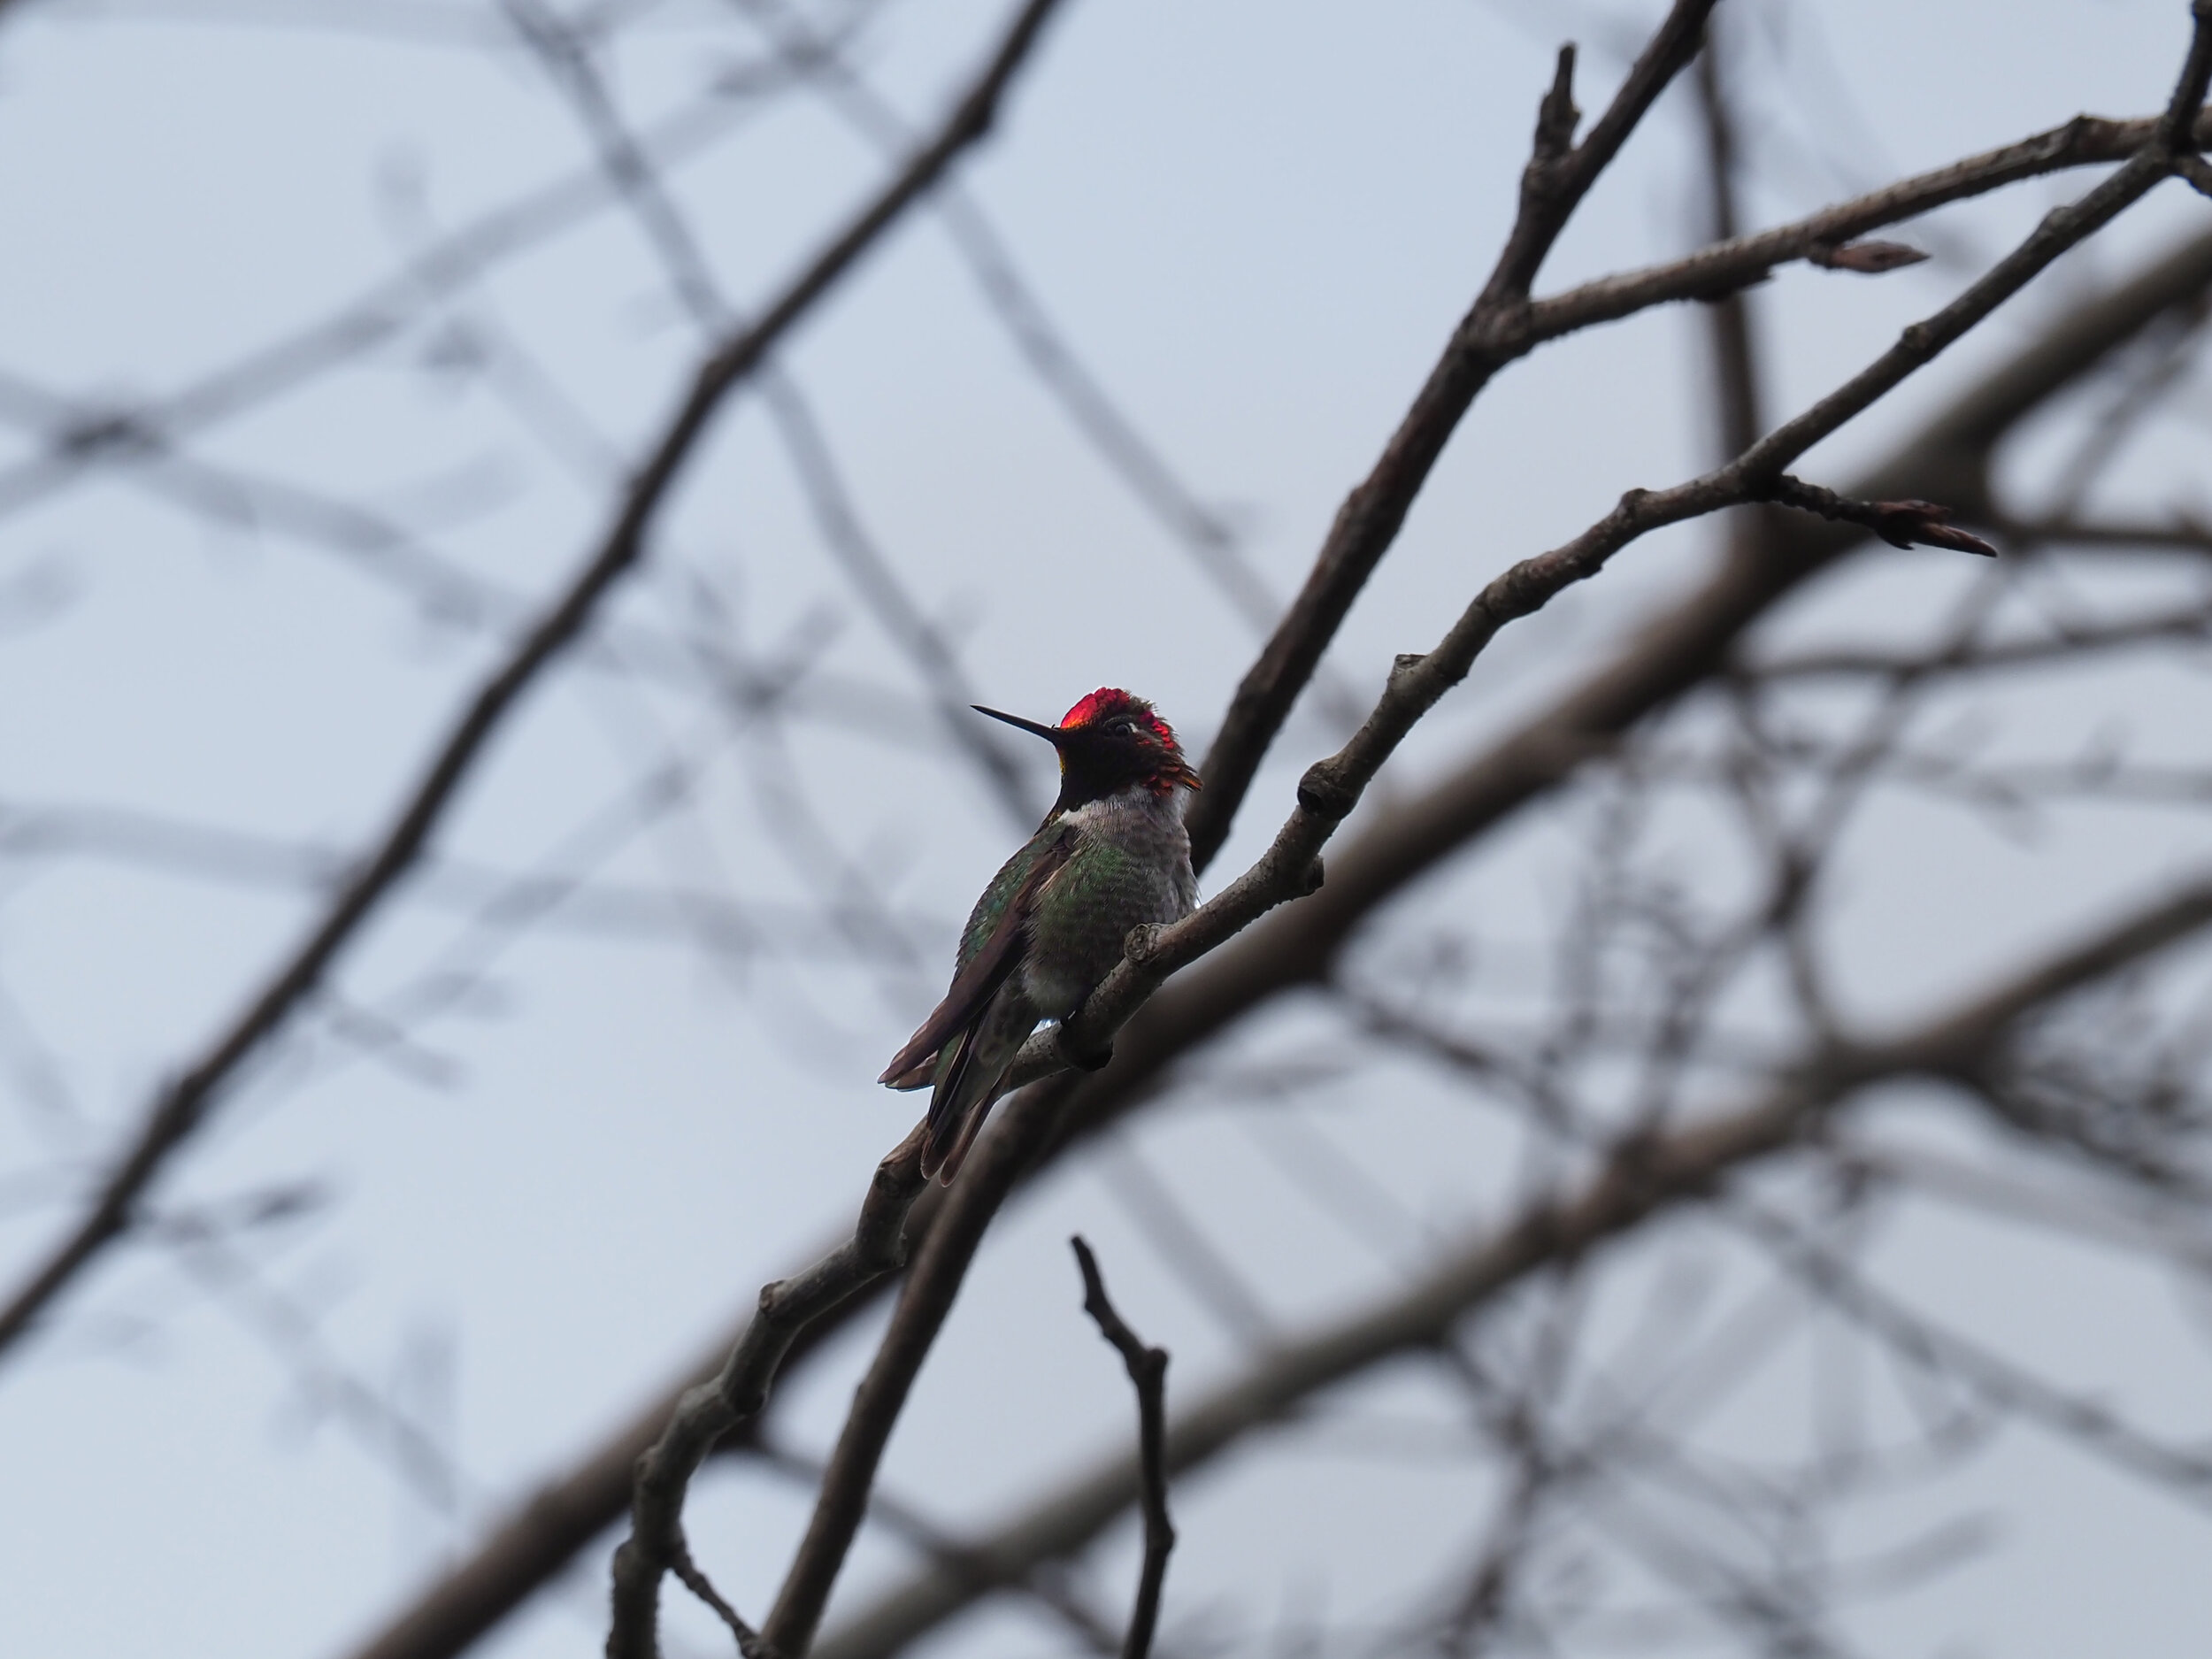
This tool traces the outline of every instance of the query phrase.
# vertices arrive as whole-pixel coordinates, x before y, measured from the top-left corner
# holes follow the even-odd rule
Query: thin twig
[[[608,1659],[652,1659],[657,1653],[657,1607],[661,1578],[685,1558],[680,1510],[690,1478],[719,1439],[761,1411],[783,1359],[803,1330],[871,1283],[895,1271],[904,1259],[902,1230],[908,1210],[926,1185],[920,1171],[921,1125],[877,1168],[852,1237],[803,1272],[763,1287],[757,1310],[714,1379],[690,1388],[635,1471],[631,1535],[615,1552]]]
[[[734,1636],[741,1654],[749,1659],[759,1651],[759,1635],[715,1587],[692,1558],[687,1541],[680,1532],[675,1541],[675,1553],[670,1570],[697,1598],[715,1612]]]
[[[1705,329],[1712,358],[1714,422],[1722,457],[1736,455],[1750,446],[1764,430],[1764,397],[1748,294],[1738,288],[1714,297],[1706,309]],[[1720,23],[1709,26],[1694,80],[1705,137],[1709,243],[1725,243],[1738,236],[1740,151],[1735,116],[1724,81]]]
[[[1501,352],[1493,342],[1527,313],[1530,284],[1571,216],[1657,96],[1694,55],[1714,0],[1678,0],[1609,104],[1581,144],[1570,148],[1578,115],[1572,102],[1573,47],[1562,49],[1553,85],[1541,102],[1531,158],[1524,170],[1518,214],[1491,275],[1371,472],[1341,506],[1305,583],[1236,692],[1201,769],[1207,784],[1188,818],[1194,863],[1202,872],[1218,850],[1262,758],[1353,603],[1393,541],[1449,436],[1490,377],[1518,351]]]
[[[2115,119],[2083,115],[2042,133],[1888,185],[1790,223],[1710,246],[1682,258],[1597,280],[1532,301],[1527,319],[1528,348],[1598,323],[1619,320],[1657,304],[1711,298],[1765,280],[1778,266],[1798,262],[1872,274],[1918,262],[1894,243],[1863,243],[1864,233],[1922,216],[1940,207],[2052,173],[2124,161],[2155,139],[2162,116]],[[2212,120],[2200,116],[2195,131],[2200,142],[2212,135]],[[2185,157],[2177,156],[2176,172],[2183,172]]]
[[[1140,1422],[1139,1458],[1144,1529],[1144,1556],[1135,1602],[1123,1651],[1123,1659],[1148,1659],[1156,1629],[1166,1566],[1177,1538],[1167,1509],[1167,1479],[1164,1464],[1164,1377],[1170,1356],[1165,1349],[1146,1346],[1112,1306],[1094,1254],[1080,1235],[1070,1240],[1085,1284],[1084,1309],[1097,1325],[1102,1336],[1121,1354],[1137,1395]]]
[[[1057,1101],[1048,1093],[1031,1090],[1012,1102],[945,1197],[922,1241],[888,1327],[855,1397],[820,1488],[809,1528],[763,1630],[764,1639],[776,1655],[800,1655],[809,1647],[832,1588],[865,1513],[877,1468],[917,1375],[947,1316],[991,1219],[1056,1127]],[[617,1646],[611,1638],[608,1659],[642,1659],[647,1650]],[[621,1630],[621,1597],[618,1593],[618,1634]],[[917,1147],[919,1127],[905,1144]],[[680,1504],[680,1488],[666,1494]]]
[[[1856,501],[1783,473],[1765,488],[1764,499],[1834,521],[1854,523],[1869,530],[1893,547],[1905,549],[1916,545],[1933,546],[1994,557],[2000,549],[1984,539],[1950,524],[1951,509],[1937,503],[1916,499],[1875,502]]]
[[[1839,252],[1865,233],[2033,176],[2083,165],[2126,160],[2158,142],[2162,117],[2116,121],[2084,116],[2029,139],[1903,180],[1783,227],[1720,243],[1684,258],[1586,283],[1556,296],[1532,299],[1525,288],[1534,271],[1525,249],[1512,270],[1527,271],[1517,296],[1501,283],[1507,260],[1453,334],[1424,387],[1371,473],[1342,506],[1302,592],[1245,681],[1201,770],[1209,785],[1191,813],[1194,861],[1202,868],[1220,845],[1266,750],[1357,594],[1389,545],[1450,434],[1474,398],[1499,370],[1547,342],[1663,303],[1716,298],[1764,279],[1776,266],[1799,260],[1893,270],[1902,258],[1839,259]],[[1686,62],[1708,8],[1678,5],[1575,158],[1590,150],[1603,128],[1617,145],[1652,96]],[[1553,178],[1551,185],[1525,183],[1524,217],[1532,188],[1578,197],[1571,170],[1545,176],[1541,153],[1530,162],[1530,179]],[[2189,157],[2177,150],[2167,166],[2179,173]],[[2208,132],[2201,115],[2192,132],[2200,141]],[[1539,139],[1555,143],[1555,120]]]

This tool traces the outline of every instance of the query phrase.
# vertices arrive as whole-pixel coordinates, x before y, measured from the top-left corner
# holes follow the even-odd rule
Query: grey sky
[[[0,1601],[19,1654],[217,1653],[245,1659],[336,1654],[585,1440],[682,1366],[760,1283],[826,1237],[913,1104],[872,1087],[879,1064],[934,997],[953,927],[1014,833],[941,753],[885,743],[820,691],[782,742],[733,737],[695,702],[588,663],[535,695],[470,791],[441,845],[457,860],[734,894],[765,912],[818,905],[864,877],[908,920],[906,964],[854,966],[829,929],[793,927],[810,959],[742,961],[680,936],[611,941],[578,926],[484,941],[460,925],[461,875],[394,910],[346,960],[342,1010],[311,1023],[227,1103],[162,1202],[178,1210],[303,1180],[327,1190],[313,1217],[257,1237],[257,1282],[319,1316],[317,1351],[393,1394],[449,1444],[466,1475],[448,1514],[332,1420],[250,1302],[191,1251],[127,1250],[0,1376]],[[604,454],[628,458],[670,405],[695,341],[634,225],[601,210],[341,371],[208,427],[191,462],[376,504],[412,548],[299,503],[227,528],[178,510],[214,472],[158,461],[55,489],[0,520],[0,807],[134,810],[328,848],[357,848],[495,641],[432,614],[394,566],[449,562],[518,595],[547,591],[600,522]],[[1278,593],[1288,591],[1461,312],[1508,223],[1535,101],[1557,38],[1585,42],[1585,110],[1596,109],[1655,5],[1072,0],[994,144],[962,173],[1053,316]],[[456,19],[495,37],[497,8],[452,3],[298,20],[276,7],[47,3],[0,18],[0,492],[34,456],[38,388],[94,410],[190,387],[391,272],[440,234],[589,157],[541,71],[513,49],[462,44]],[[865,525],[959,649],[986,701],[1045,718],[1099,683],[1126,684],[1202,745],[1249,654],[1235,611],[1110,475],[1035,386],[939,227],[918,215],[805,329],[784,359],[831,440]],[[171,875],[119,858],[0,862],[0,1264],[28,1260],[67,1210],[15,1171],[93,1160],[291,941],[313,903],[280,877],[233,884]],[[2088,111],[2146,113],[2162,102],[2185,37],[2186,7],[2147,0],[1743,0],[1758,221]],[[1104,1174],[1056,1179],[1004,1218],[932,1361],[886,1470],[887,1484],[953,1525],[979,1525],[1128,1430],[1119,1370],[1079,1315],[1064,1238],[1097,1243],[1125,1310],[1194,1390],[1238,1356],[1235,1338],[1149,1255]],[[1363,694],[1392,654],[1429,644],[1476,581],[1577,530],[1623,488],[1675,481],[1709,458],[1694,316],[1679,310],[1557,345],[1516,368],[1477,406],[1330,662]],[[1956,1513],[2004,1525],[1988,1555],[1853,1617],[1869,1654],[2076,1656],[2195,1652],[2212,1615],[2202,1517],[2014,1436],[1936,1508],[1869,1518],[1870,1546]],[[1462,1544],[1452,1493],[1488,1478],[1471,1443],[1371,1460],[1246,1453],[1181,1491],[1171,1617],[1347,1619],[1382,1609]],[[1892,815],[1855,851],[1843,993],[1854,1012],[1901,1018],[1932,988],[2091,913],[2098,896],[2138,890],[2200,849],[2194,818],[2091,820],[2020,847]],[[664,542],[615,618],[739,640],[903,688],[886,718],[928,726],[821,547],[757,399],[734,409],[698,462]],[[1917,1220],[1883,1246],[1985,1333],[2120,1393],[2177,1436],[2204,1429],[2202,1354],[2170,1289],[2145,1270]],[[671,173],[728,296],[746,306],[770,290],[879,171],[817,104],[778,105]],[[1133,1136],[1147,1165],[1249,1250],[1271,1315],[1294,1329],[1405,1271],[1404,1252],[1317,1228],[1257,1166],[1233,1108],[1178,1114]],[[1692,569],[1705,541],[1675,535],[1640,548],[1502,642],[1393,767],[1402,788],[1555,684],[1601,639]],[[1956,258],[1873,281],[1793,269],[1759,292],[1776,409],[1787,411],[1956,288]],[[1506,1191],[1495,1126],[1418,1081],[1333,1124],[1377,1177],[1435,1227],[1489,1212]],[[1686,104],[1669,96],[1547,268],[1544,288],[1683,250],[1694,200]],[[981,0],[915,0],[865,34],[862,59],[918,123],[927,120],[1003,9]],[[760,1471],[718,1471],[692,1524],[701,1557],[743,1606],[772,1593],[802,1495]],[[720,8],[669,4],[629,34],[618,89],[648,127],[696,98],[734,55]],[[1425,888],[1479,905],[1508,941],[1539,931],[1564,902],[1541,813],[1481,867]],[[2025,320],[2205,221],[2176,186],[2016,303]],[[504,1659],[596,1652],[605,1549],[484,1649]],[[1869,576],[1825,614],[1932,619],[1972,574],[1932,558]],[[1939,219],[1928,246],[1986,259],[2080,178],[2034,183]],[[1333,728],[1309,698],[1249,803],[1220,873],[1240,867]],[[1815,453],[1813,476],[1841,477],[2009,338],[2008,318],[1863,433]],[[863,1350],[856,1337],[807,1372],[778,1430],[818,1451],[833,1434]],[[1358,1394],[1358,1412],[1450,1440],[1449,1408],[1418,1376],[1391,1374]],[[1062,1639],[1027,1611],[991,1609],[944,1639],[943,1652],[1030,1653]],[[2146,749],[2201,749],[2186,693],[2147,681],[2129,706]],[[530,353],[475,377],[439,370],[453,325]],[[2202,473],[2200,447],[2130,463],[2164,502]],[[413,1045],[378,1050],[382,1014],[454,1002]],[[846,1608],[906,1559],[879,1538],[855,1556]],[[717,1652],[726,1640],[687,1606],[671,1652]],[[1102,1601],[1118,1606],[1132,1533],[1098,1557]],[[2048,742],[2109,710],[2048,697]],[[624,820],[639,779],[684,787]]]

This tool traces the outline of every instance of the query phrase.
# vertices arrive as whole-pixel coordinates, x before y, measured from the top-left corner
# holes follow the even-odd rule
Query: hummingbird
[[[998,1095],[1015,1056],[1041,1021],[1071,1017],[1122,957],[1127,932],[1141,924],[1174,922],[1196,908],[1197,889],[1183,817],[1187,794],[1202,787],[1170,727],[1147,702],[1122,689],[1102,687],[1079,700],[1055,726],[977,705],[975,711],[1046,739],[1058,752],[1062,780],[1057,798],[1036,832],[998,871],[969,915],[948,994],[878,1079],[895,1090],[932,1087],[920,1168],[949,1186]]]

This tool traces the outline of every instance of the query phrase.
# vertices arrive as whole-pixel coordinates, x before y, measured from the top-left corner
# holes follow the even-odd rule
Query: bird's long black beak
[[[1060,727],[1041,724],[1026,718],[979,705],[972,705],[975,711],[1043,738],[1058,748],[1069,734]]]

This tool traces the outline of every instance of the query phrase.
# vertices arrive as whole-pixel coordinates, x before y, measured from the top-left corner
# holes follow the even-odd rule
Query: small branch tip
[[[1156,1624],[1166,1566],[1176,1540],[1166,1502],[1164,1377],[1170,1356],[1165,1349],[1148,1346],[1124,1320],[1110,1300],[1094,1254],[1079,1234],[1069,1240],[1085,1284],[1084,1310],[1093,1318],[1103,1338],[1119,1352],[1136,1393],[1139,1409],[1139,1464],[1144,1527],[1144,1556],[1134,1607],[1122,1650],[1123,1659],[1147,1659]]]
[[[1984,557],[1999,557],[1999,548],[1985,539],[1950,523],[1951,509],[1941,504],[1916,498],[1864,503],[1783,473],[1755,496],[1834,521],[1860,525],[1894,548],[1905,549],[1918,545],[1939,547]]]
[[[1868,274],[1878,274],[1924,262],[1931,257],[1926,252],[1901,242],[1879,240],[1863,240],[1843,243],[1815,242],[1809,246],[1805,256],[1809,263],[1822,268]]]
[[[1534,157],[1539,161],[1555,160],[1571,149],[1580,113],[1573,103],[1572,89],[1577,49],[1571,41],[1559,47],[1553,83],[1540,102],[1533,143]]]

